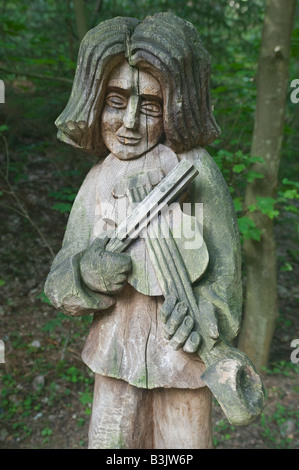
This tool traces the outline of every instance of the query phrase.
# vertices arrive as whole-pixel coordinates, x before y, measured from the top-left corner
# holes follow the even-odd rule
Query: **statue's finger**
[[[193,331],[189,336],[184,345],[183,350],[188,353],[192,353],[196,352],[200,345],[201,340],[201,336],[195,331]]]
[[[176,296],[172,295],[168,295],[170,296],[167,296],[161,308],[160,313],[160,320],[164,323],[166,323],[172,312],[175,307],[177,300]]]
[[[205,321],[207,325],[209,333],[209,336],[214,339],[217,339],[219,336],[218,322],[217,317],[215,305],[210,302],[204,298],[200,297],[198,305],[199,308],[204,315],[205,317]]]
[[[168,336],[172,336],[175,332],[182,322],[186,314],[187,314],[188,308],[183,302],[179,302],[175,307],[172,312],[164,328],[165,332]]]
[[[173,336],[170,342],[170,345],[176,350],[177,350],[183,346],[191,332],[194,325],[194,321],[192,317],[188,314],[183,320],[183,321]]]

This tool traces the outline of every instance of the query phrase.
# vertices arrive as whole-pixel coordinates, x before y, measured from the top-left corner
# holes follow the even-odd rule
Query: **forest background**
[[[71,90],[80,40],[87,30],[104,20],[117,16],[133,16],[139,18],[161,11],[171,11],[194,24],[212,58],[211,95],[216,119],[222,130],[221,138],[209,146],[208,150],[222,171],[230,190],[238,217],[243,253],[248,242],[259,248],[264,236],[263,227],[257,223],[254,215],[260,214],[272,223],[276,242],[275,258],[277,262],[274,273],[264,266],[266,277],[275,277],[278,312],[271,312],[269,348],[260,342],[255,345],[255,351],[266,351],[256,358],[267,391],[267,403],[261,417],[253,424],[241,428],[231,427],[215,400],[213,414],[214,442],[216,448],[299,448],[299,351],[299,326],[298,317],[299,295],[299,164],[298,156],[299,134],[299,107],[295,86],[299,87],[299,16],[298,5],[290,32],[290,62],[285,65],[289,72],[283,131],[276,137],[282,141],[280,152],[281,161],[273,195],[255,194],[255,204],[246,204],[246,194],[249,186],[258,182],[260,188],[268,187],[265,156],[252,154],[255,114],[257,102],[257,77],[266,7],[264,0],[151,0],[84,0],[35,0],[28,2],[3,0],[0,7],[0,75],[5,100],[0,98],[0,209],[1,213],[0,339],[5,348],[4,361],[0,361],[0,448],[85,448],[92,400],[93,375],[82,362],[80,355],[91,320],[90,316],[72,319],[52,308],[43,292],[43,286],[53,258],[60,248],[71,205],[86,174],[95,162],[93,158],[57,141],[54,121],[66,104]],[[243,270],[244,296],[244,316],[246,308],[247,268],[244,255]],[[294,0],[286,0],[283,4],[288,8]]]

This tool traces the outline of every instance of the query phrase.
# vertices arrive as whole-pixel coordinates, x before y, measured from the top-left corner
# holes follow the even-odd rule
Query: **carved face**
[[[107,148],[119,159],[126,160],[137,158],[155,146],[161,139],[164,133],[163,122],[163,102],[161,89],[157,80],[149,73],[130,66],[126,61],[113,70],[108,80],[105,102],[101,116],[101,129],[104,142]]]

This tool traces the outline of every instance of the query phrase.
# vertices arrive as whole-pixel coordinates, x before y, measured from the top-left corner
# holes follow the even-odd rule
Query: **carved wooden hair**
[[[193,25],[171,13],[159,13],[144,19],[141,23],[135,18],[118,17],[103,22],[88,32],[80,46],[77,69],[70,98],[66,107],[55,123],[58,128],[58,138],[72,145],[84,149],[97,156],[103,156],[108,152],[102,141],[99,120],[103,105],[107,80],[114,67],[126,58],[130,64],[147,70],[155,76],[160,83],[163,94],[164,108],[164,127],[167,143],[175,152],[186,151],[198,145],[205,146],[217,138],[220,132],[211,111],[209,99],[210,58],[200,39],[198,32]]]

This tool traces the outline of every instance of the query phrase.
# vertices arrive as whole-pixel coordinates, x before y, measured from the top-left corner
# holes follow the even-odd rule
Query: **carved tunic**
[[[230,196],[222,176],[216,165],[204,149],[199,148],[178,156],[165,146],[159,144],[150,152],[134,160],[127,161],[119,160],[110,154],[102,164],[95,165],[88,174],[76,198],[69,220],[62,247],[55,259],[46,283],[45,289],[54,305],[69,315],[96,313],[82,355],[83,360],[95,373],[122,379],[137,387],[148,388],[164,387],[187,388],[198,388],[205,385],[200,377],[205,367],[197,354],[187,354],[181,350],[175,351],[163,335],[163,325],[159,321],[159,311],[163,301],[151,264],[146,252],[144,239],[133,243],[129,250],[133,263],[133,274],[124,290],[112,297],[88,289],[81,280],[79,262],[85,249],[103,230],[103,219],[109,223],[122,220],[116,209],[115,189],[125,176],[132,175],[154,168],[158,174],[167,174],[181,158],[187,158],[195,164],[200,173],[191,186],[191,202],[202,202],[204,206],[204,236],[210,256],[209,266],[203,278],[194,285],[194,291],[197,298],[203,297],[218,306],[218,319],[221,331],[228,340],[235,336],[239,328],[241,305],[240,263],[238,241],[238,230]],[[136,278],[141,277],[141,270],[152,295],[146,295],[136,289]]]

